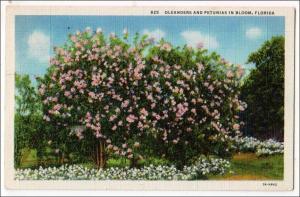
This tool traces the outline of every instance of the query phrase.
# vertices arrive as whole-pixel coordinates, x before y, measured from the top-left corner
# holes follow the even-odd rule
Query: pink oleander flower
[[[154,116],[156,120],[160,120],[161,119],[160,115],[156,114],[154,115],[156,116]]]
[[[218,123],[212,122],[211,123],[211,124],[213,127],[214,128],[218,131],[220,131],[221,130],[217,124]]]
[[[229,70],[230,71],[227,71],[226,75],[229,79],[230,78],[234,77],[234,73],[233,72]]]
[[[161,92],[161,88],[157,87],[156,88],[156,92],[160,93]]]
[[[66,81],[70,81],[74,78],[71,76],[66,76],[65,79]]]
[[[123,125],[123,121],[119,121],[118,124],[118,126],[122,126]]]
[[[161,46],[161,50],[166,50],[164,51],[170,52],[172,48],[172,47],[169,43],[165,43]]]
[[[196,99],[192,99],[191,102],[194,104],[196,104]]]
[[[148,111],[144,108],[142,108],[140,112],[141,112],[142,115],[147,116],[148,116]]]
[[[138,128],[140,128],[140,129],[144,127],[145,126],[141,123],[143,122],[138,122]]]
[[[202,103],[203,103],[203,99],[199,98],[198,97],[197,102]]]
[[[117,118],[116,115],[112,115],[111,117],[110,115],[109,121],[112,122],[113,121]]]
[[[241,105],[239,105],[238,108],[239,111],[244,111],[245,109],[245,107]]]
[[[88,93],[89,97],[90,97],[94,99],[96,99],[97,98],[94,92],[90,92]]]
[[[113,132],[114,131],[118,128],[117,127],[115,124],[112,128]]]
[[[82,139],[85,137],[82,135],[82,132],[76,132],[76,135],[80,141]]]
[[[191,122],[194,120],[192,117],[188,117],[188,121]]]
[[[236,73],[238,78],[241,78],[244,74],[244,69],[240,66],[242,65],[237,65],[237,69]]]
[[[204,45],[202,42],[198,42],[196,45],[197,50],[198,49],[202,49],[204,46]]]
[[[120,149],[116,146],[114,146],[113,149],[115,151],[119,150]]]
[[[120,113],[121,109],[120,111],[120,108],[117,107],[115,110],[116,113]]]
[[[103,136],[102,135],[100,132],[96,132],[95,136],[97,137],[95,138],[99,138]]]
[[[64,96],[69,97],[71,94],[71,92],[69,91],[65,91],[64,94]]]
[[[132,123],[137,119],[134,115],[130,114],[131,115],[127,116],[126,121],[130,123]]]
[[[154,109],[156,105],[157,104],[153,103],[151,105],[151,109]]]
[[[211,92],[215,89],[214,88],[211,84],[208,88]]]
[[[147,99],[152,101],[153,99],[152,93],[151,95],[150,93],[147,97]]]
[[[39,89],[39,93],[42,95],[44,95],[46,86],[45,86],[43,83]]]
[[[151,71],[150,74],[151,77],[156,78],[159,76],[159,73],[155,71]]]
[[[239,130],[240,129],[240,125],[236,123],[233,125],[233,129],[235,130]]]
[[[109,150],[113,149],[113,145],[111,144],[110,143],[107,147],[108,151]]]
[[[60,104],[56,104],[53,108],[53,110],[57,111],[61,109],[62,107],[62,105]]]
[[[175,88],[173,90],[174,93],[179,93],[179,89],[176,85]]]
[[[185,112],[189,109],[180,103],[178,104],[177,105],[177,109],[176,116],[177,118],[181,118],[185,113]]]

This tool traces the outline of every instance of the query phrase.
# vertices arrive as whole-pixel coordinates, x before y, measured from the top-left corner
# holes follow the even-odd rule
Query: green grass
[[[209,179],[242,180],[283,180],[283,168],[284,164],[283,159],[283,155],[275,155],[264,157],[258,157],[251,153],[243,153],[235,156],[231,162],[231,169],[234,173],[228,173],[222,176],[210,176]]]
[[[24,168],[30,168],[36,165],[37,161],[36,152],[36,150],[32,149],[25,149],[23,150],[22,151],[21,166],[19,167]]]
[[[19,167],[20,168],[34,168],[38,167],[38,163],[37,152],[35,149],[24,149],[23,151],[22,149],[22,154],[21,163]],[[53,156],[48,156],[46,161],[42,161],[47,165],[52,166],[58,165],[57,162],[57,158]]]
[[[284,164],[283,159],[283,155],[275,155],[264,157],[258,157],[253,153],[242,153],[240,154],[236,154],[231,161],[231,170],[234,173],[228,173],[224,175],[213,176],[209,176],[208,179],[213,180],[283,180],[283,168]],[[32,168],[37,167],[37,159],[35,150],[24,150],[21,164],[20,168]],[[122,167],[129,166],[131,162],[127,159],[114,157],[107,161],[107,167]],[[138,164],[141,166],[153,164],[154,165],[165,165],[169,163],[168,161],[156,158],[149,158]],[[51,158],[47,161],[47,165],[57,165],[55,158]],[[85,166],[91,168],[96,166],[93,163],[89,162],[81,163]]]
[[[130,165],[130,160],[125,158],[112,158],[108,160],[107,163],[107,167],[125,167]]]
[[[122,157],[115,157],[107,160],[106,167],[120,167],[118,168],[129,167],[130,165],[130,160]],[[163,159],[160,159],[151,157],[147,159],[142,160],[144,161],[139,161],[137,164],[137,166],[147,166],[151,164],[155,166],[161,165],[165,165],[169,164],[169,162]],[[86,162],[88,163],[80,163],[84,166],[90,168],[94,168],[98,167],[94,164],[90,162]]]

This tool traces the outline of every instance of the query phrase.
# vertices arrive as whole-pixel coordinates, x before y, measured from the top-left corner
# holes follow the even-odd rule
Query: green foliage
[[[15,76],[16,88],[17,92],[16,93],[15,99],[17,107],[16,108],[16,112],[22,116],[31,115],[29,114],[37,113],[39,106],[40,108],[40,104],[38,101],[38,97],[33,86],[32,85],[28,74],[23,76],[16,74]]]
[[[248,106],[243,114],[243,118],[246,124],[246,128],[251,131],[254,135],[262,137],[268,137],[283,136],[284,114],[284,53],[284,37],[280,36],[278,37],[274,37],[263,44],[261,48],[249,55],[248,63],[254,63],[256,67],[250,72],[249,76],[245,80],[241,92],[241,99],[246,102]]]
[[[15,167],[19,167],[22,154],[22,150],[25,148],[36,148],[43,149],[38,145],[42,144],[40,142],[42,135],[41,131],[42,131],[41,123],[42,121],[41,105],[38,97],[34,88],[31,84],[30,79],[28,75],[21,76],[16,74],[16,94],[15,98],[16,102],[15,115],[15,124],[14,143]]]
[[[152,157],[148,157],[148,158],[141,160],[140,160],[138,164],[141,166],[147,166],[152,165],[156,166],[163,165],[170,165],[171,163],[171,162],[165,159],[161,158]]]

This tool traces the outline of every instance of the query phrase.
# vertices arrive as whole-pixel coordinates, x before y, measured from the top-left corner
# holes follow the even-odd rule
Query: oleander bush
[[[197,49],[186,46],[177,47],[163,40],[156,42],[151,38],[136,35],[133,43],[129,42],[127,31],[121,38],[112,33],[107,39],[100,29],[95,32],[88,29],[70,36],[68,41],[64,46],[55,48],[55,55],[45,76],[39,79],[39,92],[43,105],[43,120],[54,128],[46,134],[49,144],[56,153],[62,157],[62,161],[72,153],[87,158],[91,158],[100,167],[105,167],[107,159],[113,154],[129,158],[133,168],[142,157],[154,156],[164,158],[171,161],[181,169],[200,155],[216,155],[220,157],[229,157],[234,150],[232,137],[239,135],[241,124],[238,114],[245,109],[246,104],[239,100],[239,94],[240,80],[243,74],[241,66],[228,63],[214,52],[210,54],[199,44]]]

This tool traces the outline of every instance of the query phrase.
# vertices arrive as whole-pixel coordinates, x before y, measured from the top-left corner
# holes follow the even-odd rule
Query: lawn
[[[233,173],[229,173],[222,176],[212,176],[208,179],[233,180],[283,180],[283,169],[284,163],[283,158],[283,154],[264,157],[258,157],[253,153],[242,153],[240,154],[236,154],[233,158],[231,162],[232,168]]]
[[[274,155],[263,157],[258,157],[253,153],[240,153],[235,155],[231,161],[231,172],[224,175],[210,176],[207,178],[210,180],[279,180],[283,179],[283,154]],[[24,151],[23,157],[21,165],[21,168],[35,167],[37,163],[36,158],[36,153],[35,149],[30,151]],[[108,167],[113,167],[120,166],[129,165],[129,161],[121,159],[111,159],[107,161]],[[163,160],[153,159],[149,162],[157,165],[166,163]],[[55,160],[50,160],[46,162],[50,164],[55,164]],[[91,163],[87,163],[84,165],[92,167],[93,166]]]

